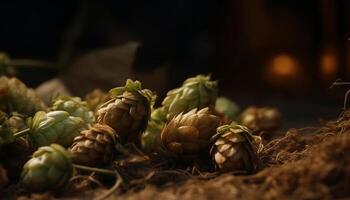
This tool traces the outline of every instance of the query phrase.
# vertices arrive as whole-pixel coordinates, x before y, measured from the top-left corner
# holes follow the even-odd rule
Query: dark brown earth
[[[124,182],[111,195],[108,199],[125,199],[129,200],[140,199],[170,200],[175,199],[187,200],[194,199],[301,199],[343,199],[350,198],[350,111],[344,111],[337,120],[328,122],[317,128],[291,129],[283,137],[277,138],[265,144],[265,150],[260,154],[261,159],[260,168],[257,173],[250,175],[219,174],[212,172],[210,168],[200,169],[203,163],[198,163],[193,167],[175,166],[168,162],[160,160],[152,160],[145,156],[132,154],[118,163],[116,168],[123,178]],[[107,193],[107,189],[99,187],[100,182],[107,183],[114,183],[109,178],[93,176],[77,177],[72,181],[74,188],[52,194],[47,194],[18,195],[17,198],[22,200],[30,198],[35,199],[93,199]],[[15,185],[8,190],[15,190]]]

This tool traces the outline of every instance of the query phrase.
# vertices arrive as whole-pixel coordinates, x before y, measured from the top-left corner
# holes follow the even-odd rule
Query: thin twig
[[[73,165],[76,169],[80,169],[81,170],[93,172],[100,173],[102,174],[115,176],[116,173],[114,172],[116,171],[104,169],[91,167],[81,165],[73,164]]]
[[[16,138],[21,137],[27,135],[29,135],[27,134],[31,131],[30,130],[28,127],[27,129],[25,129],[14,134],[15,139]]]
[[[116,181],[112,188],[111,188],[105,193],[97,197],[95,200],[103,200],[107,198],[115,192],[120,186],[123,182],[123,180],[121,176],[117,170],[115,170]]]

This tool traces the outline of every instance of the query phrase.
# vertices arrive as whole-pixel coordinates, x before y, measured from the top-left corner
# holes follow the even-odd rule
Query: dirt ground
[[[197,199],[282,199],[339,199],[350,198],[350,111],[344,111],[337,120],[330,121],[317,128],[291,129],[283,136],[266,143],[264,151],[260,155],[261,159],[260,168],[257,173],[249,175],[237,174],[219,174],[201,169],[181,170],[161,170],[161,164],[155,166],[154,162],[140,157],[127,160],[118,164],[120,173],[124,178],[124,182],[106,199],[124,199],[129,200],[144,199],[165,200],[180,199],[184,200]],[[75,188],[74,192],[50,194],[35,194],[17,197],[20,199],[35,199],[39,200],[54,199],[93,199],[104,194],[109,190],[97,187],[99,178],[95,180],[95,186],[91,190],[91,181],[79,181],[79,189]]]

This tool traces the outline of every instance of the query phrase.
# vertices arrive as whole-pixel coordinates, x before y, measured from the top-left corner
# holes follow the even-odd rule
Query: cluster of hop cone
[[[250,107],[238,115],[238,108],[234,103],[226,98],[217,97],[218,93],[217,81],[213,81],[210,76],[199,75],[184,81],[181,87],[172,90],[168,92],[160,107],[154,108],[156,97],[151,90],[143,89],[139,81],[127,80],[125,86],[111,89],[108,94],[97,90],[91,93],[82,101],[79,97],[59,96],[54,99],[52,104],[48,107],[41,101],[32,89],[26,87],[22,82],[15,78],[0,77],[0,189],[6,186],[9,180],[18,180],[19,186],[32,193],[58,189],[65,186],[74,175],[80,170],[100,171],[115,161],[123,146],[132,143],[146,154],[187,163],[203,157],[210,159],[218,172],[252,172],[257,169],[259,161],[259,152],[263,148],[261,136],[273,131],[280,125],[280,113],[275,109]]]

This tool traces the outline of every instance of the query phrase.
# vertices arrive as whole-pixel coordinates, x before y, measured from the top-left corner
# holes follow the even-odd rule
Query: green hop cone
[[[86,102],[81,100],[79,97],[72,97],[64,96],[62,95],[55,99],[54,103],[53,104],[52,110],[60,110],[68,112],[71,116],[78,117],[79,117],[84,120],[85,124],[90,124],[94,122],[95,118],[94,119],[94,114],[88,107]]]
[[[161,153],[163,152],[163,148],[162,148],[160,135],[163,128],[164,128],[166,120],[166,115],[165,111],[163,107],[154,110],[151,115],[151,119],[149,120],[148,125],[145,132],[142,134],[141,139],[141,145],[143,150],[148,153],[154,152]]]
[[[40,192],[50,190],[58,189],[64,186],[69,180],[72,176],[74,171],[72,161],[68,152],[61,146],[57,144],[52,144],[48,146],[41,147],[33,153],[32,157],[24,166],[21,175],[21,182],[25,188],[31,191]]]
[[[84,121],[80,117],[76,117],[70,116],[68,112],[64,111],[53,111],[46,113],[41,111],[36,113],[34,117],[28,119],[28,126],[30,131],[29,135],[34,147],[47,146],[51,144],[56,143],[61,145],[65,147],[69,147],[72,143],[73,139],[79,134],[81,130],[83,130],[85,126]]]
[[[168,113],[167,118],[170,120],[175,116],[181,113],[185,113],[195,108],[200,109],[207,107],[211,107],[215,105],[215,103],[218,91],[217,85],[217,81],[210,81],[211,76],[197,75],[196,77],[192,77],[184,81],[183,85],[179,88],[171,90],[167,93],[167,96],[162,103],[162,106],[166,109]]]
[[[8,119],[6,113],[0,111],[0,146],[5,145],[3,144],[8,144],[14,141],[15,139],[14,135],[13,134],[13,130],[12,132],[11,127]]]
[[[216,101],[215,108],[215,110],[219,112],[220,113],[224,114],[227,118],[231,120],[235,120],[237,117],[239,113],[240,109],[238,105],[236,103],[225,97],[218,97]]]
[[[9,78],[2,76],[4,77],[0,77],[0,110],[4,111],[8,113],[15,112],[22,114],[31,116],[38,111],[44,110],[47,108],[43,102],[38,96],[33,89],[27,88],[25,84],[19,80],[15,78]]]

